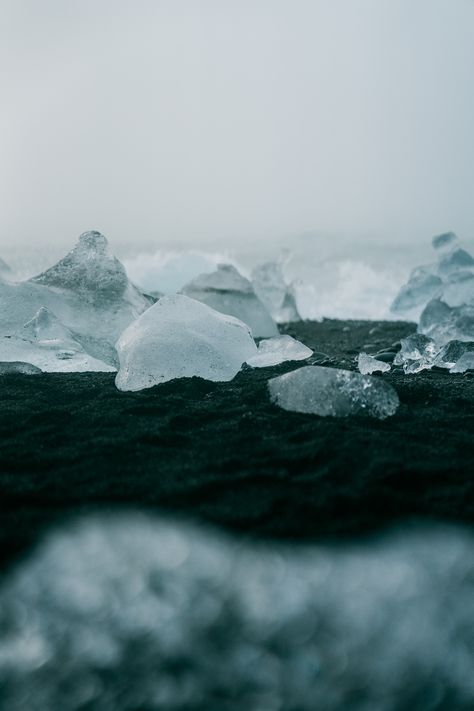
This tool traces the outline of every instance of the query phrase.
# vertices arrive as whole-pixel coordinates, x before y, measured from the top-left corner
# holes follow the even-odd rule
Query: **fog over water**
[[[194,249],[227,254],[248,266],[289,247],[295,254],[291,269],[301,277],[310,263],[361,261],[360,279],[370,279],[364,269],[390,268],[394,284],[428,255],[430,235],[453,228],[467,242],[474,236],[473,190],[474,186],[474,42],[474,2],[468,0],[263,0],[232,2],[227,0],[117,1],[2,0],[0,30],[2,109],[0,117],[0,186],[3,199],[0,214],[0,254],[26,273],[42,268],[62,255],[85,229],[99,229],[107,235],[117,255],[129,260],[145,252]]]

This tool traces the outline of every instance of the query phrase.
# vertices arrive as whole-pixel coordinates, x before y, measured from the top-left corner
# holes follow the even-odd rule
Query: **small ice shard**
[[[474,342],[465,342],[457,340],[452,340],[443,346],[436,356],[433,365],[437,367],[448,369],[453,367],[466,352],[474,352]]]
[[[200,302],[180,294],[163,297],[125,330],[117,343],[120,366],[116,379],[117,389],[125,391],[138,391],[173,379],[196,376],[213,381],[231,381],[241,368],[243,363],[256,354],[257,349],[248,326],[234,317],[223,314]]]
[[[438,267],[438,270],[440,275],[445,277],[459,270],[472,269],[474,268],[474,259],[466,250],[459,248],[441,257]]]
[[[0,376],[5,375],[15,374],[32,375],[41,374],[43,371],[39,368],[27,362],[17,361],[12,361],[10,362],[0,362]]]
[[[0,336],[0,361],[11,362],[26,362],[46,372],[116,372],[115,368],[89,355],[66,327],[47,308],[42,307],[33,318],[26,323],[22,329],[11,335],[5,336]]]
[[[216,271],[210,274],[202,274],[187,284],[182,290],[183,294],[193,299],[201,302],[222,313],[233,316],[247,324],[250,328],[254,338],[264,338],[278,335],[278,330],[274,321],[267,309],[257,296],[250,281],[241,275],[233,265],[219,265]]]
[[[281,261],[272,261],[259,265],[253,269],[251,276],[253,286],[258,297],[264,304],[274,319],[278,323],[285,323],[301,320],[297,307],[293,286],[286,283],[283,272]]]
[[[388,362],[384,362],[364,352],[361,352],[359,355],[357,360],[358,364],[358,368],[361,374],[365,375],[369,375],[375,372],[386,372],[390,371],[390,365]]]
[[[459,359],[450,369],[450,373],[463,373],[469,370],[474,370],[474,351],[466,351]]]
[[[434,361],[439,349],[433,339],[421,334],[413,334],[401,340],[401,348],[394,360],[394,365],[402,365],[405,373],[416,373],[426,369],[432,368]]]
[[[474,341],[474,305],[470,304],[465,304],[458,307],[451,307],[439,300],[434,300],[428,303],[421,315],[418,330],[419,333],[432,337],[440,347],[452,340],[469,341]]]
[[[247,360],[247,364],[254,368],[274,366],[287,361],[298,361],[307,359],[313,354],[312,350],[299,341],[288,335],[284,335],[260,341],[257,354]]]
[[[438,250],[442,250],[447,248],[451,248],[456,243],[458,239],[455,233],[451,231],[437,235],[432,238],[432,245],[434,249]]]
[[[391,307],[392,312],[403,315],[417,321],[420,314],[427,303],[441,294],[442,290],[442,279],[438,276],[434,274],[426,267],[419,267],[412,272],[408,281],[400,290]]]
[[[306,366],[270,380],[268,386],[272,402],[286,410],[323,416],[344,417],[358,415],[364,415],[383,419],[394,414],[399,406],[399,398],[394,388],[382,379],[345,370],[318,366]]]

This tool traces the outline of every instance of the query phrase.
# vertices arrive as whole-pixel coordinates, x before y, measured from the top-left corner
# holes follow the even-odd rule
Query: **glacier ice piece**
[[[221,313],[202,303],[180,294],[163,297],[125,330],[117,343],[120,366],[116,379],[117,388],[124,391],[137,391],[177,378],[197,376],[212,381],[230,381],[239,371],[243,363],[256,354],[257,349],[248,326],[234,317]]]
[[[20,361],[29,363],[46,372],[115,372],[116,368],[88,354],[67,328],[58,320],[54,314],[43,306],[34,317],[24,325],[22,329],[9,336],[0,336],[0,361],[5,361],[15,362]]]
[[[452,340],[447,343],[440,349],[435,358],[433,365],[437,367],[448,369],[453,367],[466,352],[474,352],[474,342],[465,342],[456,340]]]
[[[435,250],[442,250],[447,248],[451,248],[457,243],[458,239],[454,232],[451,231],[437,235],[432,238],[432,244]]]
[[[474,273],[467,270],[459,270],[451,273],[447,278],[442,288],[442,301],[451,307],[455,307],[474,303]]]
[[[401,348],[395,357],[394,361],[394,365],[402,365],[405,373],[416,373],[426,369],[431,369],[434,364],[434,360],[439,350],[434,340],[422,334],[413,334],[401,340]]]
[[[306,366],[269,380],[268,386],[272,402],[286,410],[323,416],[345,417],[357,415],[365,415],[382,419],[394,414],[399,406],[399,398],[394,388],[382,379],[345,370],[318,366]]]
[[[459,359],[450,369],[450,373],[463,373],[469,370],[474,370],[474,351],[466,351]]]
[[[251,276],[253,287],[259,299],[261,300],[277,323],[284,323],[297,321],[301,320],[297,307],[293,286],[286,283],[281,262],[276,260],[257,265],[253,270]]]
[[[17,361],[13,361],[9,362],[0,361],[0,376],[5,375],[15,374],[32,375],[40,374],[44,371],[28,362]]]
[[[257,354],[247,360],[247,364],[254,368],[274,366],[287,361],[298,361],[308,359],[314,352],[301,342],[288,335],[283,335],[260,341]]]
[[[439,274],[443,276],[447,276],[459,270],[474,269],[474,258],[465,250],[461,248],[458,248],[442,256],[439,262],[438,269]]]
[[[434,300],[428,303],[421,315],[418,327],[418,332],[424,334],[433,338],[440,347],[452,340],[469,341],[474,341],[474,304],[467,304],[457,307],[451,307],[439,300]]]
[[[190,282],[182,289],[182,293],[193,299],[201,302],[222,313],[233,316],[247,324],[250,328],[254,338],[265,338],[278,335],[278,329],[272,317],[264,305],[257,296],[250,281],[241,275],[233,265],[219,265],[216,271],[210,274],[202,274]]]
[[[389,372],[391,367],[390,363],[379,360],[375,357],[371,356],[364,352],[361,352],[358,356],[357,362],[360,373],[364,375],[369,375],[375,372]]]
[[[443,282],[439,276],[432,273],[428,267],[419,267],[413,271],[407,283],[400,290],[391,306],[391,311],[416,321],[419,317],[423,309],[429,301],[441,295]]]
[[[128,280],[120,263],[110,254],[106,239],[99,233],[91,232],[82,234],[75,248],[62,260],[42,274],[30,280],[18,283],[0,282],[0,335],[12,336],[43,307],[47,308],[72,332],[74,336],[93,357],[104,360],[113,366],[116,358],[114,345],[121,332],[151,304],[151,300],[142,295]]]

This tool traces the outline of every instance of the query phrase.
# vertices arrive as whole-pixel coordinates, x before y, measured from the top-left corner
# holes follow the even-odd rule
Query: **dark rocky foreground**
[[[0,475],[1,497],[0,554],[5,565],[36,542],[42,531],[68,514],[120,505],[177,511],[253,535],[304,539],[350,537],[416,517],[474,523],[474,377],[430,371],[411,377],[398,372],[384,376],[394,385],[402,401],[397,415],[387,420],[322,418],[285,412],[270,404],[266,388],[267,379],[299,366],[293,363],[261,370],[246,369],[230,383],[215,384],[196,379],[178,381],[135,394],[122,394],[115,389],[113,374],[5,376],[0,379]],[[415,329],[411,323],[323,321],[292,324],[283,329],[316,350],[327,354],[333,364],[355,369],[354,356],[362,349],[372,352],[389,346]]]

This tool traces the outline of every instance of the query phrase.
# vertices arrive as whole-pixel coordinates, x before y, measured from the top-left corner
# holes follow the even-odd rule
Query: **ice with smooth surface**
[[[250,281],[241,275],[233,265],[219,265],[216,271],[210,274],[202,274],[190,282],[182,289],[182,293],[193,299],[201,302],[222,313],[233,316],[247,324],[250,328],[254,338],[264,338],[278,335],[278,330],[275,322],[267,309],[257,296]]]
[[[383,419],[394,414],[399,406],[399,398],[394,388],[382,379],[345,370],[318,366],[306,366],[269,380],[268,386],[272,402],[286,410],[323,416],[345,417],[357,415],[364,415]]]
[[[474,351],[466,351],[459,359],[450,369],[450,373],[463,373],[469,370],[474,370]]]
[[[443,255],[440,260],[438,268],[440,275],[446,276],[460,270],[470,269],[474,269],[474,258],[465,250],[461,248],[458,248]]]
[[[281,260],[268,262],[259,265],[253,269],[251,276],[253,286],[257,295],[267,308],[274,319],[278,323],[284,323],[296,321],[300,321],[301,318],[298,312],[294,290],[292,285],[286,283],[281,262]]]
[[[54,314],[43,306],[33,318],[15,333],[9,336],[0,336],[0,361],[8,362],[26,362],[46,372],[113,372],[117,369],[88,354],[69,330],[58,320]]]
[[[125,330],[117,343],[120,366],[116,379],[117,389],[137,391],[178,378],[197,376],[212,381],[231,381],[246,361],[258,352],[248,325],[233,317],[223,314],[202,303],[180,294],[163,297]]]
[[[401,340],[401,348],[395,357],[394,361],[394,365],[401,365],[406,373],[417,373],[433,367],[435,357],[439,349],[433,339],[421,334],[413,334]]]
[[[314,352],[301,342],[288,335],[284,335],[269,339],[265,339],[259,342],[257,354],[247,360],[247,364],[255,368],[273,366],[288,361],[298,361],[308,359]]]
[[[91,356],[105,361],[113,366],[116,358],[114,344],[123,330],[151,305],[151,300],[142,295],[129,281],[121,264],[110,252],[106,238],[98,232],[83,233],[72,251],[57,264],[31,280],[17,283],[0,282],[0,336],[12,336],[43,307],[47,308],[70,330]]]
[[[361,352],[358,356],[358,360],[357,358],[359,372],[364,375],[369,375],[375,372],[386,372],[390,371],[390,364],[386,362],[378,360],[375,357],[371,356],[364,352]]]

